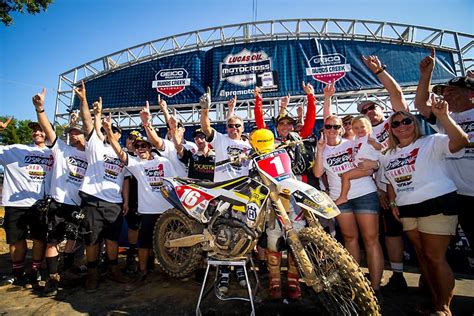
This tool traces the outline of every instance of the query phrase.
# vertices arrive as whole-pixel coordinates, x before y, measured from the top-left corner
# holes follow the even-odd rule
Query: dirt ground
[[[181,280],[169,279],[156,270],[147,278],[145,282],[129,290],[126,285],[118,284],[104,279],[98,291],[92,294],[85,293],[80,278],[75,287],[62,289],[56,298],[43,298],[40,291],[21,289],[12,286],[0,287],[0,315],[77,315],[81,314],[104,315],[194,315],[201,285],[192,278],[188,280]],[[303,299],[296,302],[281,302],[269,301],[266,289],[268,282],[266,276],[260,276],[261,287],[257,293],[255,306],[257,315],[301,315],[310,314],[323,315],[327,314],[312,291],[303,285]],[[383,315],[418,315],[415,310],[417,306],[428,304],[429,300],[417,289],[419,275],[417,269],[412,266],[407,266],[405,276],[410,286],[405,293],[384,292],[382,307]],[[456,267],[456,285],[455,294],[452,304],[453,315],[474,315],[474,276],[472,271],[465,267]],[[241,301],[219,301],[212,292],[203,300],[201,310],[203,315],[237,315],[250,314],[250,303]],[[3,229],[0,229],[0,275],[9,274],[11,265]],[[235,280],[230,290],[230,294],[243,296],[247,293],[237,285]],[[389,279],[391,272],[384,270],[384,278],[385,282]],[[124,257],[120,255],[120,265],[125,265]],[[209,281],[213,280],[214,272],[209,275]],[[4,211],[0,209],[0,218]]]

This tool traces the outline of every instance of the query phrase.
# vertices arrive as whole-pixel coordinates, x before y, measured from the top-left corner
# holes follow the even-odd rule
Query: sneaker
[[[14,282],[16,278],[12,275],[8,275],[6,276],[2,276],[0,280],[0,287],[5,286],[12,285]]]
[[[67,270],[71,270],[74,273],[80,276],[86,276],[88,272],[88,269],[86,265],[82,265],[78,266],[74,266],[70,269]]]
[[[39,272],[40,271],[31,271],[31,272],[27,277],[27,282],[24,286],[25,289],[36,289],[39,287],[39,283],[41,280],[41,276]]]
[[[236,270],[237,279],[241,287],[246,287],[247,285],[246,279],[245,276],[244,268],[242,267],[237,267]]]
[[[131,254],[128,254],[126,260],[126,268],[125,272],[128,274],[136,274],[138,271],[138,267],[137,263],[135,259],[135,255]]]
[[[123,274],[118,265],[111,265],[113,266],[109,266],[107,277],[111,280],[118,283],[128,283],[129,281],[129,279]]]
[[[85,284],[85,288],[87,293],[93,293],[97,291],[99,284],[99,276],[98,269],[96,268],[90,268],[86,277]]]
[[[218,282],[218,290],[221,295],[225,294],[228,292],[230,280],[230,273],[226,272],[227,273],[221,273]]]
[[[407,283],[402,273],[393,273],[388,282],[383,288],[385,290],[391,291],[395,291],[406,290],[408,287]]]
[[[60,279],[59,274],[54,274],[56,275],[50,276],[50,278],[45,284],[45,286],[43,290],[43,296],[47,296],[48,297],[52,296],[56,296],[58,292],[59,285],[59,281]]]

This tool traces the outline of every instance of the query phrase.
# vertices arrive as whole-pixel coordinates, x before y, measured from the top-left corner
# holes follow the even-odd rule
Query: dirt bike
[[[286,235],[287,243],[296,260],[302,282],[313,289],[323,301],[330,314],[339,315],[380,315],[380,309],[373,291],[356,262],[342,246],[332,236],[325,232],[317,217],[329,219],[336,217],[340,212],[329,196],[307,184],[297,180],[292,172],[290,158],[283,147],[263,154],[254,154],[250,159],[254,175],[217,183],[201,182],[197,180],[182,178],[163,178],[162,195],[175,207],[164,212],[156,223],[154,231],[154,249],[157,260],[164,271],[172,277],[181,278],[186,277],[202,264],[203,252],[216,259],[227,259],[240,258],[253,250],[266,226],[275,223],[275,218],[279,221]],[[293,196],[296,203],[303,211],[308,226],[296,233],[282,201]]]

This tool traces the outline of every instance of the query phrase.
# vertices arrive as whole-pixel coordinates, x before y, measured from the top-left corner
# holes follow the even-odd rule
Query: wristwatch
[[[376,74],[377,75],[378,75],[384,71],[387,67],[386,65],[382,65],[382,67],[374,73]]]

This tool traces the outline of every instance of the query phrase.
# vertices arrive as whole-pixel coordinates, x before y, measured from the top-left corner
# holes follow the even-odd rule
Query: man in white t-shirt
[[[139,277],[138,281],[143,281],[147,273],[147,260],[153,249],[153,234],[154,226],[160,214],[172,207],[163,197],[160,190],[161,182],[161,177],[171,177],[176,174],[169,160],[151,153],[151,144],[146,137],[139,136],[134,140],[133,144],[135,148],[136,158],[122,150],[117,140],[113,139],[113,132],[110,117],[104,120],[103,126],[110,140],[110,144],[121,161],[126,165],[128,170],[136,177],[138,186],[138,211],[141,215],[140,226],[138,240],[140,246],[138,250],[139,266]]]
[[[81,102],[81,113],[86,133],[88,137],[85,150],[88,166],[83,182],[80,188],[81,207],[85,214],[83,225],[88,271],[85,284],[86,292],[91,293],[96,291],[99,285],[98,280],[99,246],[102,239],[105,239],[108,271],[108,278],[119,283],[125,283],[129,280],[124,277],[118,265],[118,241],[121,232],[123,219],[122,208],[123,199],[121,194],[124,177],[124,164],[118,157],[101,130],[102,99],[93,103],[94,113],[94,123],[93,123],[87,102],[84,84],[75,91]],[[113,123],[113,136],[116,140],[120,139],[121,129]]]
[[[227,118],[227,134],[225,135],[218,132],[212,128],[209,118],[209,108],[211,104],[211,98],[209,90],[200,98],[201,114],[201,129],[209,142],[213,146],[216,156],[215,160],[216,162],[214,178],[214,182],[217,182],[229,180],[244,176],[248,176],[249,172],[249,161],[240,159],[247,157],[250,152],[251,147],[248,141],[242,139],[242,134],[244,130],[244,124],[242,119],[235,115],[231,116]],[[223,266],[220,272],[218,288],[221,293],[227,293],[230,279],[230,270]],[[242,267],[236,269],[237,278],[241,286],[246,286],[245,276]],[[236,102],[236,98],[229,100],[229,107],[234,107]]]
[[[43,214],[34,205],[37,201],[45,198],[49,193],[54,159],[51,151],[45,144],[45,134],[38,123],[32,122],[27,125],[32,131],[33,145],[18,145],[0,146],[0,163],[4,168],[4,172],[2,204],[5,208],[5,215],[3,227],[6,233],[6,241],[9,246],[13,273],[13,277],[4,279],[2,285],[10,284],[27,287],[33,287],[38,284],[39,270],[44,257],[44,249],[46,238],[47,225]],[[25,274],[25,262],[27,250],[27,245],[26,241],[28,234],[33,241],[32,258],[32,269],[29,279]]]
[[[87,169],[87,161],[85,151],[85,140],[81,126],[71,124],[65,131],[69,137],[69,146],[57,136],[50,123],[44,110],[45,88],[42,93],[34,96],[33,100],[39,124],[45,133],[54,157],[54,163],[52,173],[51,189],[50,194],[52,198],[48,212],[48,231],[46,253],[46,263],[49,274],[49,278],[44,287],[43,294],[47,296],[53,296],[57,294],[60,277],[58,273],[59,257],[58,246],[66,237],[67,241],[64,251],[64,257],[63,272],[71,268],[74,262],[74,250],[82,214],[80,207],[79,189]]]
[[[474,205],[474,91],[474,73],[469,70],[466,76],[456,77],[450,80],[445,84],[433,86],[432,92],[438,95],[443,96],[444,100],[448,102],[450,111],[450,115],[454,121],[458,124],[469,137],[469,143],[464,152],[463,156],[459,158],[446,158],[446,165],[447,171],[457,188],[457,192],[461,207],[461,212],[459,215],[459,223],[464,231],[472,248],[474,245],[474,214],[472,205]],[[431,106],[429,98],[431,79],[435,64],[435,52],[433,48],[430,56],[425,57],[420,63],[420,79],[415,99],[415,107],[418,109],[425,119],[437,132],[447,134],[432,113]],[[470,255],[470,265],[474,267],[474,255]]]
[[[403,241],[402,239],[403,229],[401,225],[393,216],[388,205],[388,200],[386,194],[386,185],[377,180],[377,183],[382,216],[384,222],[385,242],[389,259],[393,274],[385,288],[391,290],[403,290],[407,288],[407,283],[403,276]],[[384,66],[377,56],[362,56],[362,59],[366,66],[370,69],[385,88],[388,91],[393,112],[409,110],[401,88],[394,78],[388,73],[386,64]],[[389,131],[389,118],[385,119],[382,105],[376,101],[365,101],[358,104],[357,109],[360,113],[367,116],[371,122],[372,126],[372,137],[385,147],[387,146]],[[376,179],[380,179],[381,174],[376,174]]]

